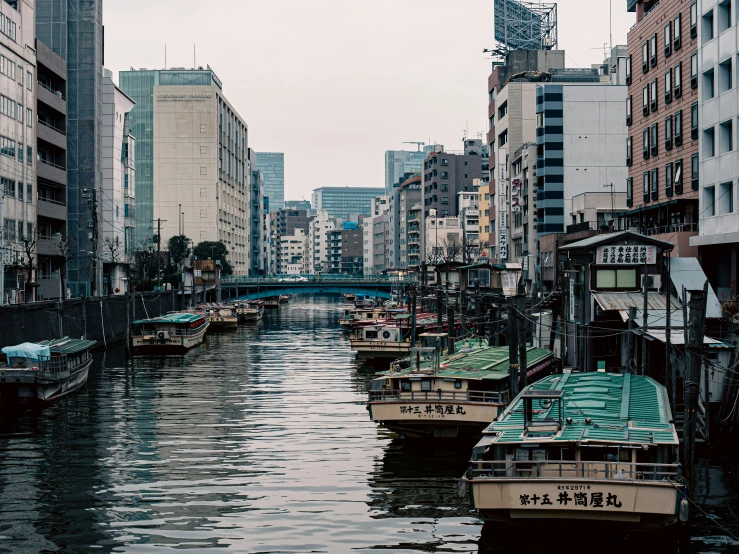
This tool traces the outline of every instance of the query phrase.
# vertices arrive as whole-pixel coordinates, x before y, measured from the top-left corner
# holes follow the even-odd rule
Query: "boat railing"
[[[169,332],[170,336],[181,336],[198,335],[204,327],[201,325],[192,329],[175,329],[137,328],[131,329],[131,335],[136,337],[145,336],[157,336],[159,332],[165,331]]]
[[[681,476],[681,464],[647,463],[636,463],[601,461],[572,461],[552,460],[530,461],[501,460],[485,461],[471,460],[467,474],[468,478],[517,479],[546,478],[569,479],[590,479],[640,481],[659,481],[676,480]]]
[[[66,356],[50,356],[52,357],[39,356],[39,371],[49,373],[60,373],[69,370],[66,359]]]
[[[369,393],[369,401],[381,401],[385,402],[396,401],[432,401],[436,402],[440,401],[445,402],[454,401],[487,403],[498,404],[508,404],[508,395],[507,391],[498,392],[488,391],[476,391],[472,390],[464,391],[444,391],[440,390],[430,391],[412,391],[390,390],[374,390]]]

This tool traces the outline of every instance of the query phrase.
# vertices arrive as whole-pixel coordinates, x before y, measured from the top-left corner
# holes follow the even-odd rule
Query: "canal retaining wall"
[[[88,339],[96,340],[99,348],[125,341],[127,317],[131,320],[153,317],[178,309],[178,301],[173,291],[167,292],[140,293],[100,298],[70,299],[63,302],[41,302],[26,304],[0,306],[0,348],[25,342],[33,342],[66,336],[81,337],[86,334]],[[129,310],[126,303],[130,302]]]

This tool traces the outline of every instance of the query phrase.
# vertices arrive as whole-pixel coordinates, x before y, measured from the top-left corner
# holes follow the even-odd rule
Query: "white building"
[[[133,252],[133,232],[135,225],[131,211],[135,196],[135,174],[133,156],[136,141],[130,134],[130,123],[129,114],[135,104],[133,100],[118,88],[112,79],[112,72],[104,70],[103,82],[102,131],[101,163],[102,169],[102,182],[98,200],[99,233],[98,248],[98,257],[103,262],[98,264],[98,279],[103,281],[103,285],[97,288],[105,294],[124,294],[128,289],[128,268]]]
[[[309,248],[306,254],[306,273],[311,274],[317,274],[323,271],[324,264],[328,261],[328,245],[327,238],[329,231],[338,227],[335,219],[329,217],[326,209],[318,209],[309,222],[308,241]]]
[[[276,274],[302,274],[304,265],[304,253],[306,236],[304,229],[296,228],[293,235],[284,235],[279,237],[280,261],[276,269]]]
[[[463,252],[462,221],[460,217],[441,217],[437,218],[436,210],[432,209],[428,217],[425,218],[425,230],[426,258],[427,262],[431,264],[442,263],[446,261],[461,261]]]

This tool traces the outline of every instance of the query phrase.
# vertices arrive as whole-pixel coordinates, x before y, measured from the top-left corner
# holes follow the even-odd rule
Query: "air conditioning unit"
[[[170,338],[170,333],[167,331],[161,331],[157,333],[157,336],[159,340],[169,340]]]
[[[641,284],[643,290],[644,286],[645,278],[646,280],[648,290],[658,290],[661,286],[661,275],[648,275],[646,276],[642,275]]]

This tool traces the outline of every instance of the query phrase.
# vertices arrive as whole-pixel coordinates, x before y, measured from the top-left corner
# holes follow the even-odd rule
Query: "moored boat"
[[[93,359],[91,350],[97,342],[93,340],[84,340],[65,337],[36,343],[24,343],[20,345],[6,347],[1,350],[7,357],[7,367],[0,368],[0,406],[7,408],[37,404],[47,404],[79,389],[86,384],[89,370]]]
[[[345,293],[344,296],[345,301],[353,303],[355,300],[355,294],[349,293]]]
[[[236,302],[234,305],[235,310],[239,323],[243,323],[251,321],[257,321],[262,319],[265,309],[264,302],[260,300],[251,300],[243,302]]]
[[[395,359],[407,356],[410,352],[411,345],[410,338],[410,328],[398,324],[374,323],[353,330],[350,340],[351,344],[351,349],[364,358],[376,358]]]
[[[131,339],[133,354],[158,354],[163,355],[182,354],[202,343],[209,324],[205,316],[197,313],[170,313],[160,317],[140,320],[133,322],[131,327],[132,335]]]
[[[218,306],[206,306],[201,309],[209,324],[209,331],[230,330],[238,329],[238,318],[234,307],[218,305]]]
[[[279,309],[280,307],[279,297],[269,297],[264,300],[264,305],[266,309]]]
[[[280,295],[279,298],[279,302],[280,304],[284,304],[289,303],[289,302],[291,299],[291,295]]]
[[[383,322],[388,316],[388,310],[385,308],[351,308],[344,310],[344,315],[338,321],[339,325],[346,330],[350,330],[361,326]],[[402,309],[396,312],[402,313]]]
[[[385,427],[407,437],[449,437],[478,436],[503,410],[510,400],[509,385],[509,347],[490,347],[484,339],[469,339],[457,342],[450,350],[446,333],[424,333],[419,336],[421,347],[412,351],[410,358],[392,363],[390,371],[380,374],[372,380],[368,406],[371,418]],[[529,374],[534,378],[554,369],[556,360],[552,351],[529,347],[527,354]]]
[[[470,465],[463,479],[472,507],[478,510],[484,519],[491,521],[543,523],[558,520],[560,528],[568,520],[577,524],[587,519],[612,528],[647,529],[670,526],[687,518],[687,504],[678,456],[678,440],[665,388],[650,377],[599,372],[595,373],[568,373],[547,377],[523,390],[498,419],[485,429],[483,437],[474,448]]]

